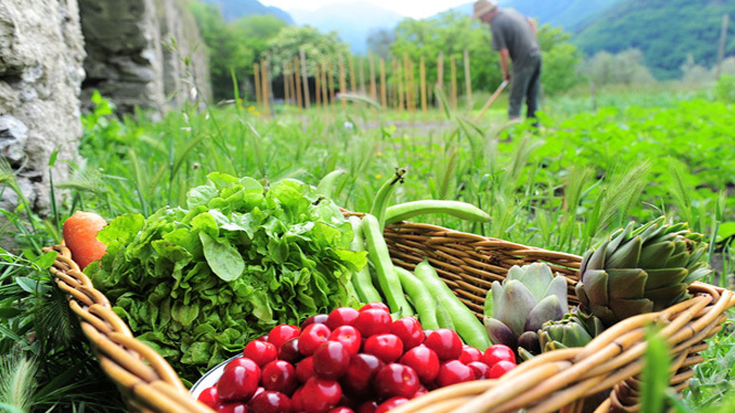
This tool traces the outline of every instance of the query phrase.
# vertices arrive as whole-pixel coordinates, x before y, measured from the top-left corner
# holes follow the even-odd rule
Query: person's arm
[[[504,80],[510,81],[511,77],[510,78],[510,73],[508,69],[509,57],[509,53],[508,49],[501,49],[499,52],[500,58],[501,68]]]

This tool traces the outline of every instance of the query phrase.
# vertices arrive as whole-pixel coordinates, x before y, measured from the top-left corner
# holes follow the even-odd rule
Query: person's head
[[[474,10],[473,17],[478,19],[485,23],[489,23],[492,19],[498,12],[498,3],[493,0],[477,0],[474,5]]]

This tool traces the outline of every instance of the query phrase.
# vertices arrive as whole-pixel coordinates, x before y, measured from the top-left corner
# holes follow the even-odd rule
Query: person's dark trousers
[[[519,118],[521,113],[522,105],[525,96],[527,106],[527,118],[535,118],[535,113],[538,107],[538,96],[540,88],[541,61],[541,56],[534,56],[528,58],[523,65],[514,65],[511,89],[509,99],[510,100],[508,113],[511,120]]]

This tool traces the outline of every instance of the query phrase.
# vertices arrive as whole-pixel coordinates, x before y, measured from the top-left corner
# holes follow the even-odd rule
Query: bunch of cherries
[[[370,303],[358,310],[347,307],[337,308],[330,313],[312,316],[299,327],[285,324],[274,327],[269,334],[247,344],[242,356],[228,363],[216,385],[203,390],[198,399],[218,412],[229,413],[383,413],[433,389],[467,381],[500,377],[516,365],[515,353],[505,345],[493,345],[484,352],[464,344],[456,333],[450,329],[423,330],[417,318],[406,317],[393,321],[386,304]]]

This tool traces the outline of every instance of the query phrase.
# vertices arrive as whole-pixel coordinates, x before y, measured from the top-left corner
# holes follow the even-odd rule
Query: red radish
[[[77,263],[82,270],[88,266],[91,262],[98,260],[106,253],[106,246],[97,239],[97,234],[107,223],[101,216],[95,213],[77,211],[63,223],[63,236],[65,244],[71,251],[73,260]]]

